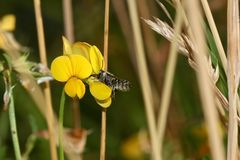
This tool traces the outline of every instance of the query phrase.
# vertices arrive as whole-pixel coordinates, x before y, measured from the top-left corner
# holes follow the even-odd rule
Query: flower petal
[[[97,81],[90,83],[90,93],[97,99],[101,101],[101,100],[105,100],[109,98],[111,96],[112,90],[110,87],[101,82]]]
[[[16,19],[14,15],[12,14],[8,14],[10,15],[6,15],[1,19],[0,24],[0,29],[3,31],[13,31],[15,29],[15,25]]]
[[[77,81],[79,81],[77,87],[76,85],[77,91],[77,95],[80,100],[84,95],[86,90],[85,87],[84,83],[80,80]]]
[[[76,89],[77,82],[77,78],[72,78],[68,80],[64,87],[64,89],[67,95],[73,98],[76,97],[77,93],[77,87]]]
[[[69,40],[67,39],[63,36],[62,35],[63,45],[63,54],[65,55],[72,54],[72,46]]]
[[[73,74],[71,62],[68,56],[60,56],[56,58],[55,58],[52,63],[51,66],[51,71],[53,78],[57,80],[57,81],[64,82],[68,80],[72,75]]]
[[[101,107],[106,108],[107,108],[111,105],[112,99],[110,96],[108,99],[104,100],[99,100],[95,99],[96,101]]]
[[[102,55],[98,48],[95,46],[91,46],[90,51],[90,60],[93,70],[94,73],[97,74],[101,71],[99,70],[103,70],[104,68],[104,60]]]
[[[4,38],[4,37],[2,33],[0,36],[0,48],[4,48],[4,41],[5,43]]]
[[[72,53],[75,54],[79,54],[85,57],[85,59],[86,57],[88,61],[90,61],[89,54],[90,49],[90,45],[88,43],[84,42],[77,42],[73,44],[72,49]]]
[[[84,95],[85,93],[85,86],[83,82],[79,79],[75,77],[73,77],[69,79],[65,85],[64,89],[67,95],[74,98],[74,97],[78,96],[80,100]]]
[[[84,79],[88,77],[89,77],[92,72],[92,68],[91,65],[87,59],[81,55],[76,54],[73,54],[69,55],[69,56],[72,66],[73,72],[73,76],[75,76],[79,78],[80,79]]]

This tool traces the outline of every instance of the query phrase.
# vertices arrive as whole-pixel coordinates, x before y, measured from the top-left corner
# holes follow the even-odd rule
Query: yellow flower
[[[0,20],[0,48],[4,48],[4,46],[6,42],[5,43],[6,35],[8,39],[10,36],[9,32],[11,32],[15,29],[15,25],[16,19],[14,15],[10,14],[3,16]],[[13,38],[12,36],[11,38]]]
[[[105,84],[101,82],[96,78],[95,77],[91,77],[89,81],[89,86],[90,92],[93,96],[98,104],[104,108],[106,108],[110,106],[112,101],[111,94],[112,96],[112,89],[108,86]],[[99,74],[102,69],[103,71],[105,66],[104,64],[104,60],[102,55],[98,48],[95,46],[91,46],[90,48],[89,55],[89,59],[91,63],[93,72],[95,75]]]
[[[103,107],[106,108],[110,106],[112,101],[111,97],[112,91],[110,87],[103,83],[98,80],[95,75],[99,74],[100,70],[104,70],[104,60],[102,54],[96,46],[92,46],[85,42],[77,42],[72,44],[63,36],[63,45],[64,43],[63,51],[64,55],[56,58],[52,63],[51,68],[52,75],[55,79],[61,82],[67,82],[64,89],[67,94],[71,97],[75,97],[76,95],[81,99],[85,92],[85,87],[82,81],[83,79],[87,82],[89,86],[90,92],[93,96],[98,104]]]
[[[14,15],[10,14],[3,16],[1,20],[0,21],[0,30],[3,31],[13,31],[15,28],[15,23],[16,19]]]
[[[78,54],[84,56],[91,64],[93,72],[92,74],[97,74],[101,71],[99,70],[104,70],[105,68],[104,60],[102,55],[100,51],[95,45],[91,46],[91,45],[85,42],[76,42],[73,44],[71,44],[65,37],[61,37],[63,38],[64,49],[63,50],[64,55],[74,54]]]
[[[104,60],[102,55],[98,48],[95,46],[91,46],[90,49],[89,53],[89,57],[92,67],[94,75],[95,74],[99,74],[100,70],[104,70],[105,68]]]
[[[76,97],[77,95],[80,99],[84,96],[85,92],[85,86],[83,82],[82,81],[90,76],[92,72],[92,68],[90,63],[89,63],[87,59],[80,55],[74,54],[69,54],[71,55],[66,55],[60,56],[54,59],[51,65],[51,72],[53,77],[58,81],[62,82],[66,82],[64,89],[67,95],[71,97]]]
[[[112,90],[111,88],[94,77],[90,77],[88,80],[89,88],[90,92],[95,99],[98,104],[104,108],[106,108],[110,106],[112,101],[111,94],[112,94]]]

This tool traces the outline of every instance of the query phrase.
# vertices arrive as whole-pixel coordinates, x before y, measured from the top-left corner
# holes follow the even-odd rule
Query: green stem
[[[21,160],[21,152],[20,150],[18,137],[16,125],[16,119],[15,114],[14,103],[14,99],[12,94],[10,94],[11,96],[10,95],[9,111],[9,118],[10,122],[11,132],[13,143],[16,159],[17,160]]]
[[[63,145],[63,139],[62,141],[63,135],[63,124],[64,114],[65,98],[65,94],[64,89],[63,89],[60,102],[59,117],[59,131],[58,129],[59,135],[59,154],[60,160],[64,160],[64,156]]]

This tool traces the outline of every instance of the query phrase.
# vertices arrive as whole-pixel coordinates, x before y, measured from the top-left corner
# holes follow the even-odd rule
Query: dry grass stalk
[[[195,47],[197,51],[194,55],[197,65],[198,69],[197,76],[199,87],[203,109],[204,115],[206,120],[209,138],[210,143],[210,147],[212,154],[214,160],[223,160],[225,159],[223,146],[222,142],[222,138],[218,130],[219,121],[217,111],[215,105],[212,87],[211,86],[211,82],[209,77],[208,70],[207,66],[208,66],[206,57],[201,55],[200,53],[202,53],[206,54],[207,52],[206,44],[205,44],[203,28],[202,24],[202,17],[200,11],[199,3],[196,1],[188,0],[186,4],[187,6],[189,20],[190,26],[193,32],[193,37],[191,37],[195,45]]]
[[[75,38],[74,35],[74,29],[72,11],[72,0],[63,0],[63,9],[64,25],[64,31],[66,36],[71,43],[73,43]]]
[[[134,49],[133,37],[128,36],[132,34],[131,24],[130,23],[129,17],[127,11],[126,3],[123,1],[116,0],[112,0],[112,5],[115,11],[119,22],[124,36],[126,41],[126,43],[128,50],[130,58],[131,62],[132,61],[135,71],[136,69],[136,64],[133,53],[135,52]]]
[[[73,123],[73,127],[77,129],[77,128],[81,128],[81,122],[80,111],[80,107],[79,100],[76,98],[75,97],[72,101],[72,117],[73,115],[72,119]]]
[[[136,57],[138,73],[140,81],[143,96],[145,105],[146,114],[150,135],[150,139],[152,152],[152,156],[154,160],[160,160],[161,158],[159,151],[160,151],[159,144],[157,140],[157,132],[154,112],[153,109],[153,99],[150,82],[148,71],[147,67],[146,62],[143,45],[142,37],[140,29],[139,18],[137,9],[136,2],[135,0],[129,0],[127,1],[130,14],[131,23],[132,23],[135,44],[136,50]]]
[[[237,115],[238,95],[237,91],[239,83],[239,70],[238,72],[239,66],[239,42],[240,44],[239,37],[239,1],[237,0],[229,0],[228,2],[227,21],[228,35],[227,33],[228,41],[228,51],[227,49],[228,55],[228,70],[227,77],[228,81],[229,109],[228,140],[227,159],[229,160],[233,160],[237,159],[238,145],[238,124],[237,120],[238,116]]]
[[[108,67],[108,46],[109,30],[109,12],[110,0],[105,0],[105,13],[104,18],[105,16],[104,21],[104,56],[105,68],[107,71]]]
[[[213,80],[212,86],[214,89],[215,94],[217,97],[218,101],[222,102],[221,103],[221,105],[218,105],[218,109],[220,113],[222,112],[220,111],[228,110],[228,101],[226,98],[217,87],[216,84],[216,83],[218,80],[219,79],[214,77],[217,77],[211,74],[215,72],[217,73],[212,66],[211,62],[208,67],[209,67],[210,75],[212,77],[212,82]],[[224,59],[225,54],[225,53],[221,44],[221,42],[219,42],[220,39],[217,33],[215,32],[217,31],[214,26],[213,22],[215,21],[211,20],[211,16],[209,12],[208,15],[208,16],[211,22],[210,27],[211,25],[212,31],[213,33],[214,31],[214,35],[217,45],[219,52],[221,58],[222,56],[222,62],[223,64],[225,59],[226,62],[226,56]],[[192,44],[187,38],[186,41],[186,46],[190,46],[186,48],[190,54],[189,56],[188,54],[189,59],[189,63],[191,67],[192,67],[196,70],[194,59],[191,58],[191,52],[196,52],[191,44]],[[176,4],[180,6],[182,9],[184,20],[187,30],[188,35],[192,36],[193,34],[190,27],[189,28],[189,23],[182,5],[179,0],[175,0]],[[216,70],[217,70],[218,66],[216,66]],[[219,76],[220,75],[217,75],[218,78]],[[223,116],[224,114],[220,114]],[[225,116],[224,118],[226,118]],[[223,108],[224,107],[226,108]]]
[[[147,52],[146,52],[148,56],[150,61],[153,62],[152,58],[153,59],[155,59],[155,53],[156,53],[158,49],[158,45],[157,44],[153,33],[152,30],[144,24],[143,23],[142,27],[144,39],[145,47],[146,45]],[[139,0],[138,3],[139,13],[141,17],[151,18],[149,17],[151,17],[147,0]]]
[[[174,23],[174,22],[170,14],[167,9],[164,5],[163,3],[162,3],[158,0],[156,0],[156,1],[161,8],[164,12],[168,18],[171,22],[173,25]]]
[[[107,72],[108,66],[108,46],[109,28],[109,14],[110,0],[105,0],[105,7],[104,24],[104,53],[105,69]],[[107,110],[108,109],[102,108],[101,115],[101,132],[100,149],[100,160],[105,160],[106,148],[106,128],[107,118],[106,114]]]
[[[48,128],[50,137],[49,138],[50,142],[51,158],[53,160],[57,160],[56,141],[55,136],[55,132],[53,114],[52,104],[51,97],[50,85],[49,82],[46,82],[45,85],[44,92],[46,103],[46,112],[45,112],[47,120]],[[47,66],[46,48],[45,45],[44,31],[41,12],[41,7],[40,0],[34,0],[35,14],[37,27],[38,39],[39,44],[39,48],[41,63],[42,63]]]
[[[220,58],[225,72],[226,74],[227,65],[227,61],[225,52],[219,36],[218,31],[216,26],[209,6],[207,0],[201,0],[203,8],[209,24],[211,31],[213,35],[213,37],[216,43],[217,49],[219,53]]]
[[[175,70],[177,59],[177,54],[178,56],[177,50],[178,52],[177,43],[177,38],[181,31],[183,20],[181,9],[178,6],[177,9],[177,13],[175,21],[175,28],[173,33],[174,33],[172,41],[170,50],[169,57],[167,64],[166,72],[164,82],[160,107],[158,115],[158,141],[160,144],[160,152],[162,152],[162,148],[164,136],[166,125],[167,118],[170,100],[171,96],[172,86]]]
[[[166,38],[167,40],[172,41],[173,41],[174,33],[174,29],[172,28],[166,23],[155,17],[154,18],[155,22],[151,20],[144,20],[152,29]],[[180,51],[180,53],[185,54],[183,55],[188,55],[189,53],[185,44],[185,39],[189,39],[188,38],[184,38],[184,35],[178,34],[177,37],[177,46]]]
[[[149,70],[151,70],[153,76],[151,77],[154,82],[155,80],[155,83],[151,83],[151,87],[153,94],[153,100],[154,108],[156,111],[158,106],[159,108],[159,93],[161,89],[162,83],[162,79],[161,81],[163,74],[163,69],[162,69],[166,58],[166,54],[155,54],[163,51],[159,47],[157,43],[153,32],[144,23],[140,23],[141,26],[144,39],[144,44],[146,47],[146,54],[147,58],[149,61]],[[127,12],[123,11],[128,9],[124,1],[119,1],[115,0],[115,3],[121,4],[125,8],[120,10],[120,8],[118,4],[115,8],[116,12],[118,9],[119,15],[119,20],[122,27],[121,27],[123,31],[128,46],[129,52],[128,52],[132,62],[135,71],[137,72],[137,67],[134,52],[135,54],[135,51],[133,38],[134,37],[128,36],[133,34],[132,27],[131,29],[129,15],[128,17]],[[150,11],[150,9],[152,13],[156,13],[156,8],[155,3],[154,1],[140,0],[139,0],[137,6],[138,4],[139,17],[151,18]],[[164,44],[165,49],[169,48],[168,47],[167,48]],[[129,33],[131,34],[126,34]]]
[[[72,0],[63,0],[63,8],[64,26],[64,31],[65,35],[70,42],[73,43],[75,41],[74,30],[73,17],[72,4]],[[76,98],[75,97],[72,101],[72,110],[73,124],[74,128],[79,128],[81,124],[80,121],[80,113],[79,100]]]
[[[160,95],[159,94],[161,91],[162,81],[163,71],[163,67],[165,60],[166,54],[156,54],[160,52],[161,52],[158,45],[153,32],[145,23],[141,23],[142,31],[144,39],[144,44],[146,47],[146,55],[149,62],[149,70],[151,70],[153,76],[152,77],[153,80],[156,80],[156,82],[151,84],[153,95],[153,100],[154,108],[157,110],[159,106],[160,101],[159,99]],[[151,1],[144,0],[140,0],[138,1],[138,5],[139,13],[140,17],[150,18],[151,16],[149,11],[154,12],[154,10],[153,6],[151,6]],[[162,55],[162,57],[161,58],[158,56]],[[155,2],[153,1],[152,1],[153,4]],[[136,67],[135,70],[137,72]],[[128,39],[128,38],[129,37],[125,38]],[[132,45],[133,47],[135,46],[133,45]]]
[[[193,69],[198,70],[198,69],[196,66],[196,61],[193,56],[196,51],[196,50],[192,42],[188,37],[188,36],[183,34],[179,34],[178,37],[178,49],[183,55],[188,57],[188,60],[189,64]],[[170,41],[173,41],[174,30],[166,23],[157,18],[154,18],[155,22],[151,20],[144,20],[152,29],[163,36]],[[217,70],[218,67],[216,67],[216,69],[210,64],[209,63],[208,68],[209,74],[211,78],[212,82],[212,86],[214,89],[214,91],[218,99],[225,108],[225,110],[228,110],[228,102],[226,98],[217,87],[216,85],[215,85],[217,81],[219,76]],[[184,19],[185,25],[189,26],[189,24],[185,14],[185,12],[183,9],[182,11]],[[190,33],[192,33],[189,27],[188,26],[189,35],[193,35]],[[177,5],[182,5],[179,3],[177,3]],[[210,59],[208,58],[206,57],[206,59]]]
[[[107,120],[106,117],[107,119],[106,112],[108,112],[104,109],[102,109],[101,116],[101,135],[100,150],[100,160],[105,160],[106,154],[105,156],[106,152],[106,124]]]

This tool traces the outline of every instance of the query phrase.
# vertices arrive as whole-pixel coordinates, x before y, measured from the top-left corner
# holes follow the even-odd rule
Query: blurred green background
[[[117,92],[112,104],[107,113],[107,160],[139,160],[150,159],[149,150],[140,147],[139,153],[128,149],[133,148],[137,149],[138,143],[137,136],[143,132],[147,139],[147,125],[142,95],[135,64],[131,59],[132,52],[134,48],[133,44],[127,44],[132,38],[131,34],[126,37],[123,32],[116,9],[111,4],[110,13],[109,58],[109,71],[121,78],[129,80],[133,86],[129,92]],[[198,93],[197,85],[194,71],[189,66],[187,60],[184,56],[180,55],[178,60],[174,83],[165,139],[164,144],[164,159],[168,160],[187,159],[209,159],[209,151],[207,142],[207,138],[201,106]],[[103,45],[104,7],[104,1],[92,0],[73,0],[74,29],[76,41],[83,41],[97,46],[103,52]],[[21,1],[17,0],[0,0],[0,17],[6,14],[13,13],[16,17],[16,29],[14,33],[17,41],[23,45],[30,48],[29,60],[39,62],[38,45],[33,2],[34,1],[28,0]],[[17,122],[21,150],[24,151],[26,142],[28,138],[32,133],[32,122],[37,128],[37,130],[45,130],[47,126],[44,118],[38,110],[33,101],[26,91],[25,91],[18,82],[14,90]],[[62,2],[59,0],[42,0],[42,10],[48,59],[48,65],[57,56],[62,55],[62,41],[61,37],[64,33],[63,22]],[[81,126],[92,131],[88,138],[85,150],[83,154],[83,159],[88,160],[98,159],[99,155],[99,151],[101,122],[101,108],[97,105],[88,92],[80,102]],[[152,34],[157,47],[153,54],[146,49],[147,54],[152,54],[148,58],[149,70],[154,90],[156,90],[156,99],[155,106],[159,106],[162,85],[169,44],[164,38],[150,30],[148,26],[141,21],[142,27]],[[8,120],[8,114],[0,108],[0,159],[14,159],[14,155]],[[50,159],[49,145],[47,140],[42,138],[38,138],[29,159]],[[225,22],[221,20],[226,18],[226,14],[225,1],[219,1],[222,6],[212,0],[212,5],[217,24],[221,33],[225,33],[226,29]],[[63,84],[55,81],[51,81],[53,104],[55,113],[58,113],[60,97]],[[150,17],[140,16],[151,19],[154,16],[167,20],[162,11],[155,1],[151,0],[145,2],[150,13]],[[71,99],[67,97],[67,103],[65,109],[65,114],[64,125],[68,128],[73,127],[72,116]],[[4,91],[3,81],[1,78],[0,89],[0,95],[2,98]],[[166,4],[170,11],[174,16],[174,9]],[[157,65],[152,65],[151,57],[154,57]],[[226,34],[221,34],[222,38],[226,40]],[[139,5],[142,5],[143,0],[138,0]],[[144,144],[146,148],[148,144]],[[2,105],[2,99],[0,99]]]

